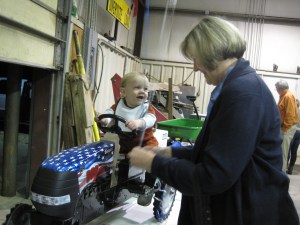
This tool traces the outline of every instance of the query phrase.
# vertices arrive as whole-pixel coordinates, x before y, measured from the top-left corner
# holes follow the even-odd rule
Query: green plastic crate
[[[168,132],[168,136],[172,138],[181,138],[185,139],[196,140],[197,137],[203,125],[204,121],[193,119],[189,119],[186,118],[182,119],[176,119],[158,122],[157,124],[157,128],[160,129],[169,131]]]

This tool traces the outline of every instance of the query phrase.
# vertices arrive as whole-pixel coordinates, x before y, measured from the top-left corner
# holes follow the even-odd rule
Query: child
[[[124,118],[127,122],[118,124],[124,133],[129,132],[136,131],[137,135],[129,139],[119,136],[120,140],[120,154],[122,157],[122,153],[126,157],[127,153],[129,153],[134,146],[158,146],[158,143],[153,134],[153,127],[156,121],[155,112],[149,101],[147,101],[148,95],[148,89],[149,83],[147,78],[144,74],[136,72],[131,72],[124,76],[121,83],[121,94],[122,98],[115,104],[105,111],[104,114],[114,114]],[[140,176],[134,180],[143,183],[145,180],[145,170],[135,167],[129,167],[128,177],[131,177],[140,174]],[[112,121],[108,118],[107,118],[100,121],[101,124],[109,126]],[[142,205],[146,205],[150,202],[146,203],[139,198],[138,203],[143,202]],[[151,202],[152,195],[146,200]],[[154,184],[154,181],[150,182]]]

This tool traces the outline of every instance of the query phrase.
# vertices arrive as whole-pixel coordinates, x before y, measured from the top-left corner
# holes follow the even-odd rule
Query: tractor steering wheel
[[[119,122],[124,123],[125,125],[126,121],[124,118],[114,114],[103,114],[98,117],[98,119],[99,121],[106,118],[111,118],[113,121],[113,125],[109,126],[111,127],[104,126],[99,122],[98,121],[98,126],[101,131],[105,133],[107,132],[114,133],[118,134],[118,135],[123,137],[130,138],[134,135],[136,134],[136,130],[135,130],[131,132],[126,132],[122,131],[121,127],[119,126]]]

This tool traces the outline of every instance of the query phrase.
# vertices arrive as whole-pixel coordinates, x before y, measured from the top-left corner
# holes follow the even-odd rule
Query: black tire
[[[25,204],[17,204],[13,209],[12,207],[10,214],[9,213],[6,217],[6,220],[3,225],[31,225],[30,220],[31,214],[33,210],[31,205]]]
[[[160,189],[155,192],[154,201],[153,205],[154,205],[153,211],[155,219],[159,222],[168,218],[172,209],[175,199],[176,194],[176,190],[172,187],[162,182],[161,185]]]

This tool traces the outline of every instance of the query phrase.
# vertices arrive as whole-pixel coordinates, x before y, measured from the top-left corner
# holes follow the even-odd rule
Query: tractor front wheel
[[[168,185],[163,182],[161,182],[161,185],[159,189],[155,192],[154,203],[153,202],[154,207],[153,210],[154,216],[156,219],[159,222],[168,218],[172,209],[175,199],[176,194],[176,190],[172,187]]]

